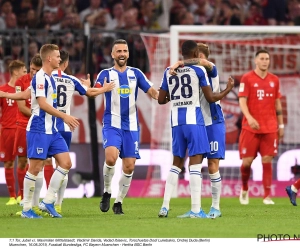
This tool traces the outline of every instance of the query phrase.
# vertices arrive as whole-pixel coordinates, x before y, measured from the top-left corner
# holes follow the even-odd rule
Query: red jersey
[[[279,81],[278,77],[270,73],[263,79],[259,76],[253,71],[243,74],[241,80],[238,97],[247,97],[247,104],[250,114],[256,119],[260,126],[260,130],[253,130],[248,124],[247,119],[243,116],[242,128],[250,131],[254,133],[275,133],[278,129],[278,124],[275,106],[275,100],[281,97]]]
[[[30,85],[31,80],[30,73],[27,74],[21,77],[16,81],[15,86],[15,92],[17,93],[23,91],[25,91]],[[30,117],[29,117],[25,115],[18,109],[17,116],[17,125],[26,129],[27,125],[28,122]],[[27,99],[29,100],[25,100],[26,107],[31,108],[31,99]]]
[[[0,121],[1,125],[1,128],[16,128],[16,114],[18,110],[18,107],[16,101],[14,100],[9,99],[5,98],[0,98],[1,117]],[[8,85],[8,83],[4,84],[5,85],[0,86],[0,90],[4,92],[13,93],[15,93],[15,88]]]

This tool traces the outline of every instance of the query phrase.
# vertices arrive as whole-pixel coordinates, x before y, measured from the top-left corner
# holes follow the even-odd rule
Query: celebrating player
[[[281,101],[280,86],[278,77],[268,71],[270,63],[270,56],[268,50],[261,49],[256,52],[255,59],[255,69],[243,75],[241,79],[239,90],[239,103],[243,114],[242,129],[239,139],[239,151],[242,162],[241,170],[242,186],[239,199],[241,204],[245,205],[249,204],[248,183],[251,170],[251,164],[259,152],[262,158],[264,195],[263,199],[263,203],[267,205],[275,204],[270,197],[270,193],[272,181],[272,159],[277,155],[278,147],[278,140],[282,139],[284,134],[284,128]]]
[[[102,70],[98,75],[95,86],[103,85],[106,79],[115,83],[117,87],[112,91],[105,94],[105,108],[103,120],[103,145],[105,149],[105,160],[103,168],[104,184],[104,193],[100,205],[101,212],[106,212],[110,209],[111,187],[111,181],[115,171],[115,165],[118,157],[122,158],[123,165],[121,177],[119,183],[119,192],[113,206],[113,212],[116,214],[123,214],[122,203],[129,189],[131,182],[136,160],[140,158],[139,151],[139,127],[136,104],[138,89],[139,87],[152,98],[157,99],[159,92],[152,87],[153,85],[139,69],[127,66],[127,61],[129,56],[128,46],[126,40],[118,39],[113,44],[111,55],[114,60],[114,67]]]

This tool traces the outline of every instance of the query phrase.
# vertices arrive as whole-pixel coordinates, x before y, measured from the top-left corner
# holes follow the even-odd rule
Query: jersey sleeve
[[[217,69],[215,65],[213,65],[213,67],[212,71],[208,72],[208,76],[212,78],[213,78],[217,77],[218,73]]]
[[[87,87],[81,83],[79,79],[73,76],[69,76],[72,81],[73,81],[75,88],[75,90],[79,92],[80,95],[85,95],[87,90]]]
[[[192,66],[190,67],[194,69],[197,76],[199,80],[199,84],[201,88],[202,87],[210,86],[210,83],[209,82],[207,73],[204,67],[200,66]]]
[[[164,73],[163,76],[160,88],[165,91],[169,92],[168,85],[167,77],[167,73],[169,69],[170,68],[167,68]]]
[[[106,77],[106,81],[109,82],[110,82],[109,75],[109,71],[107,70],[102,70],[97,76],[94,86],[95,88],[99,88],[103,86],[104,82],[104,78]]]
[[[238,97],[248,97],[249,93],[249,86],[247,78],[247,76],[243,75],[240,82]]]
[[[16,80],[15,85],[15,92],[18,93],[22,91],[24,91],[24,86],[22,81],[20,77],[19,79]]]
[[[141,89],[146,93],[153,85],[153,83],[147,79],[147,78],[141,70],[137,69],[135,69],[135,74],[137,78],[137,86]]]
[[[282,97],[280,90],[280,82],[278,77],[276,80],[277,91],[276,94],[276,98],[274,99],[278,99]]]
[[[48,88],[49,83],[48,82],[44,76],[40,74],[36,75],[33,77],[32,82],[32,87],[36,97],[46,97],[46,91]]]

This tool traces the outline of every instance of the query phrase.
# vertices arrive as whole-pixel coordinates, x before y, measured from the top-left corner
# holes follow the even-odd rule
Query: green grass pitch
[[[168,218],[158,218],[158,213],[162,203],[162,198],[125,198],[123,204],[123,208],[125,215],[114,215],[111,209],[106,213],[102,213],[99,208],[99,198],[65,199],[62,208],[62,212],[63,218],[57,219],[46,217],[42,219],[24,219],[14,214],[22,209],[19,205],[11,206],[5,206],[8,198],[0,197],[0,218],[1,224],[0,237],[3,238],[256,238],[258,234],[279,234],[300,235],[299,223],[300,219],[300,207],[291,205],[288,198],[274,198],[275,205],[264,205],[261,198],[250,198],[250,204],[246,206],[239,204],[238,197],[234,198],[221,198],[221,207],[222,217],[215,219],[180,219],[175,217],[186,212],[190,209],[190,198],[175,198],[171,200],[171,205]],[[202,198],[202,207],[206,213],[210,210],[211,198]],[[113,200],[115,199],[111,199],[111,208]]]

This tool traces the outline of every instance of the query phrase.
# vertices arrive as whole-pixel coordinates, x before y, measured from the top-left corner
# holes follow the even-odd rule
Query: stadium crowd
[[[169,30],[170,25],[300,25],[300,0],[294,0],[91,0],[87,1],[71,0],[0,0],[0,73],[8,72],[8,65],[13,60],[19,59],[29,64],[30,59],[37,53],[42,45],[46,43],[55,43],[70,53],[70,68],[73,74],[85,73],[85,55],[83,34],[85,22],[89,23],[91,28],[100,30],[103,32],[94,32],[92,38],[94,42],[93,51],[93,64],[96,72],[112,64],[110,53],[112,41],[117,38],[126,39],[132,56],[127,63],[132,66],[137,66],[144,72],[149,72],[149,65],[146,50],[138,34],[140,31],[153,32],[164,32]],[[28,31],[28,43],[26,50],[26,57],[24,57],[24,48],[25,44],[24,37],[19,31]],[[130,37],[129,33],[137,34]]]

